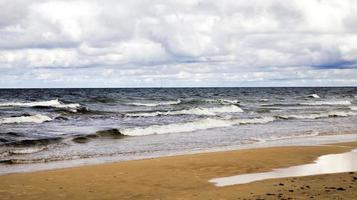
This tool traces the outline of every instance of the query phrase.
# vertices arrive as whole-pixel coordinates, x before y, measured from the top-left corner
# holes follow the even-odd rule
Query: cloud
[[[238,0],[184,0],[180,1],[168,0],[123,0],[119,1],[109,0],[50,0],[29,1],[21,0],[0,0],[0,83],[0,87],[87,86],[108,86],[119,87],[142,86],[159,86],[163,82],[169,86],[209,86],[324,85],[357,85],[357,76],[346,76],[357,73],[357,30],[354,25],[357,20],[357,2],[352,0],[295,0],[287,2],[283,0],[252,0],[248,1]]]

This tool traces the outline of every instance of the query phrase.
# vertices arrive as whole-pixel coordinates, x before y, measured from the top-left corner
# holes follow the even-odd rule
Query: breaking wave
[[[313,98],[320,98],[320,96],[316,94],[310,94],[312,95],[308,95],[308,97]]]
[[[354,111],[357,111],[357,106],[351,106],[350,109]]]
[[[357,112],[347,111],[330,111],[332,112],[307,114],[285,115],[269,116],[258,118],[236,119],[222,119],[208,118],[189,122],[183,123],[177,123],[162,125],[154,125],[147,127],[143,127],[131,128],[120,130],[121,134],[129,136],[140,136],[156,134],[178,133],[183,132],[189,132],[208,129],[215,128],[227,127],[236,125],[253,124],[262,124],[271,122],[276,120],[276,118],[283,119],[315,119],[333,117],[340,117],[357,116]],[[168,112],[142,113],[142,116],[155,116],[160,114],[164,114],[168,115],[173,114],[183,114],[192,113],[187,110],[182,111],[175,111],[170,113]],[[224,112],[228,111],[231,106],[227,106]],[[214,114],[214,112],[210,113],[205,111],[206,115]],[[235,111],[239,111],[240,107]],[[200,112],[195,112],[196,115]],[[223,109],[219,111],[223,111]]]
[[[215,116],[216,114],[223,113],[230,113],[243,112],[243,111],[240,107],[233,105],[229,106],[218,107],[206,108],[196,108],[184,110],[161,112],[163,111],[150,112],[130,113],[126,114],[126,116],[133,117],[151,117],[163,115],[200,115]]]
[[[51,121],[52,119],[49,117],[44,115],[36,114],[38,115],[29,116],[11,117],[4,118],[0,119],[0,124],[4,124],[19,123],[42,123],[47,121]]]
[[[32,102],[10,102],[0,103],[0,107],[52,107],[57,108],[72,109],[76,109],[80,107],[80,104],[65,104],[61,102],[57,99],[53,100],[46,101]]]
[[[140,136],[158,134],[178,133],[183,132],[190,132],[194,131],[210,129],[215,128],[228,127],[241,124],[251,124],[266,123],[274,121],[276,119],[273,117],[261,117],[263,118],[243,119],[229,119],[229,120],[209,118],[189,122],[181,123],[177,123],[162,125],[154,125],[147,127],[130,128],[121,130],[121,134],[129,136]]]
[[[234,104],[238,104],[239,102],[238,100],[222,99],[205,99],[204,101],[208,103],[217,103],[225,105]]]
[[[312,106],[319,105],[351,105],[351,102],[347,100],[342,100],[338,101],[320,101],[312,102],[304,103],[300,103],[300,105],[308,105]]]

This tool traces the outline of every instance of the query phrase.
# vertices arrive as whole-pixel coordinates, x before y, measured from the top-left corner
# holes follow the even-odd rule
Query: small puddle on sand
[[[281,168],[275,169],[271,172],[255,173],[245,174],[227,177],[217,178],[212,179],[208,182],[214,183],[215,185],[220,187],[225,186],[248,183],[261,180],[269,179],[282,178],[304,176],[324,174],[338,173],[354,171],[357,171],[357,148],[349,152],[337,154],[331,154],[320,156],[314,163],[295,166],[290,167],[286,168]]]

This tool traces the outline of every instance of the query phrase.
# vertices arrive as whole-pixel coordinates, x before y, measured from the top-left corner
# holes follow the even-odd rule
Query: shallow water
[[[195,149],[191,146],[178,150],[173,148],[165,151],[152,151],[149,153],[145,150],[140,152],[132,153],[129,150],[120,154],[113,154],[109,156],[104,155],[99,157],[77,158],[66,160],[61,160],[49,162],[36,162],[25,164],[12,164],[10,165],[6,164],[0,165],[0,175],[5,174],[24,172],[29,172],[64,168],[95,164],[101,164],[111,162],[144,159],[162,157],[189,154],[223,151],[257,148],[273,147],[278,146],[309,146],[335,144],[341,142],[357,141],[357,134],[348,134],[344,135],[330,135],[314,137],[299,137],[292,140],[288,138],[276,140],[246,144],[242,145],[242,144],[223,146],[209,149],[196,147]],[[108,148],[107,152],[114,152],[118,150],[111,150],[111,149],[117,147],[118,143],[112,140],[112,143],[107,142],[106,147]],[[91,146],[92,151],[101,146],[99,144]],[[75,149],[71,148],[65,152],[80,150],[80,148]]]
[[[357,149],[349,152],[337,154],[331,154],[320,156],[314,163],[295,166],[284,168],[275,169],[271,172],[255,173],[245,174],[227,177],[218,178],[212,179],[208,182],[214,183],[215,185],[220,187],[233,185],[249,183],[262,180],[280,178],[294,177],[316,175],[338,173],[357,171]]]

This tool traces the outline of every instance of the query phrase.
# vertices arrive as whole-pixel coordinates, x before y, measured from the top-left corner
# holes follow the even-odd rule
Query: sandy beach
[[[252,149],[178,156],[96,165],[37,172],[4,175],[0,177],[0,199],[139,199],[309,199],[354,199],[357,195],[357,172],[278,179],[265,180],[246,184],[221,187],[217,187],[207,181],[213,178],[248,173],[269,171],[274,168],[279,168],[313,162],[319,156],[327,154],[347,152],[357,146],[356,142],[324,146],[314,146],[280,147]]]

